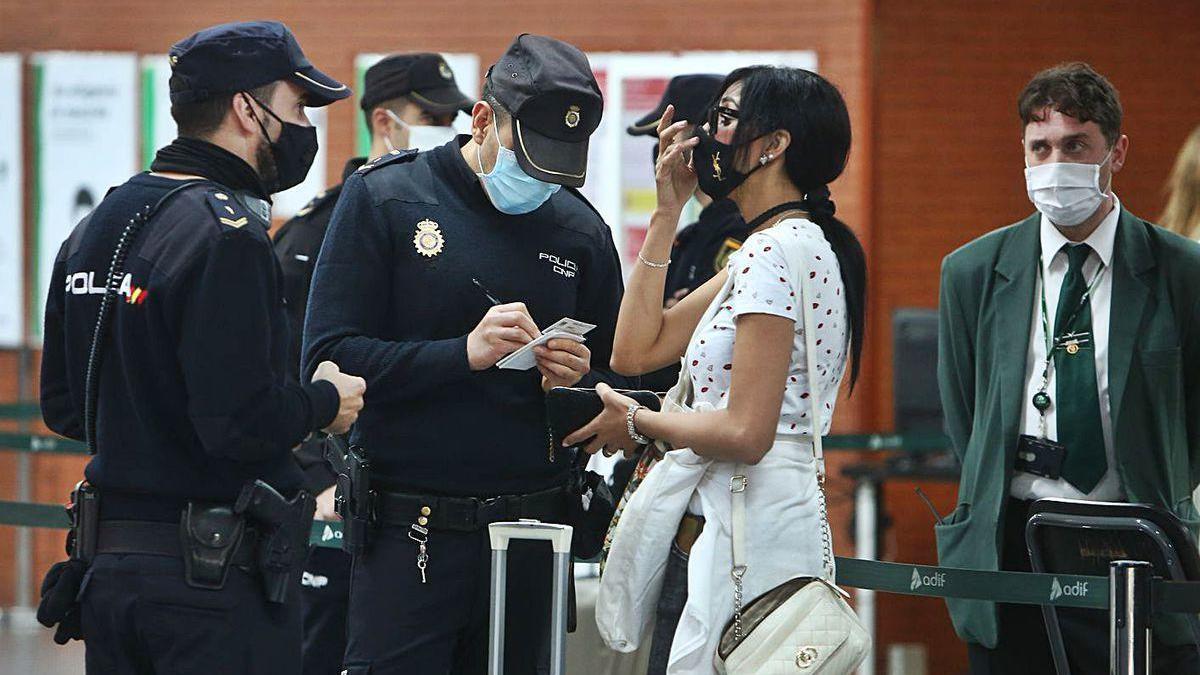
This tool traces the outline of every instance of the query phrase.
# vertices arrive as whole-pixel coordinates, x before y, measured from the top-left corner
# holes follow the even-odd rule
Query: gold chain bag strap
[[[821,402],[816,364],[816,342],[812,303],[815,296],[808,273],[806,252],[798,245],[786,245],[772,237],[788,254],[788,259],[794,270],[793,287],[802,289],[801,304],[809,389],[811,433],[817,476],[817,503],[820,521],[823,564],[823,577],[796,577],[773,588],[744,606],[743,579],[751,567],[746,558],[745,542],[746,522],[745,491],[750,488],[745,465],[738,464],[730,482],[731,499],[732,577],[734,585],[734,615],[724,629],[718,648],[718,662],[728,675],[749,675],[766,671],[828,674],[852,672],[865,657],[870,648],[871,638],[846,600],[847,594],[835,585],[835,567],[825,491],[825,469],[823,456]]]

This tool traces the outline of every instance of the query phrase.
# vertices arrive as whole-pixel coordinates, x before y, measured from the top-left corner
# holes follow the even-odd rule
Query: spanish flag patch
[[[136,305],[140,305],[144,303],[148,295],[148,290],[140,287],[135,286],[129,294],[126,299],[127,304]]]

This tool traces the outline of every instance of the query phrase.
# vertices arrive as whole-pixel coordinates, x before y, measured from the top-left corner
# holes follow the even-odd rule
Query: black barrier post
[[[1153,564],[1143,561],[1124,561],[1113,561],[1110,565],[1110,672],[1114,675],[1149,675],[1151,660],[1151,597]]]

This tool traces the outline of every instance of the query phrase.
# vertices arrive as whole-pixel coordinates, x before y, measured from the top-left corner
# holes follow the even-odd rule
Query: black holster
[[[260,534],[256,559],[266,599],[274,603],[285,603],[290,589],[300,585],[301,566],[308,554],[310,532],[315,509],[315,499],[307,491],[301,490],[290,500],[285,499],[271,486],[259,479],[245,484],[234,507],[234,513],[246,515]]]
[[[232,560],[244,537],[246,528],[245,519],[226,505],[208,504],[189,502],[181,517],[180,534],[186,584],[191,587],[218,591],[224,587]]]
[[[359,555],[366,551],[371,537],[371,531],[377,524],[376,510],[377,496],[370,486],[370,463],[363,448],[351,446],[343,451],[339,445],[331,443],[326,447],[326,456],[338,475],[335,493],[335,511],[342,518],[343,528],[342,546],[344,551],[352,555]]]
[[[97,491],[84,481],[80,481],[72,492],[67,512],[71,525],[66,538],[66,548],[69,559],[55,564],[48,571],[41,584],[40,601],[37,613],[37,620],[46,627],[57,627],[54,637],[55,643],[64,644],[71,639],[82,639],[80,616],[80,601],[88,569],[95,555],[99,520],[99,496]]]

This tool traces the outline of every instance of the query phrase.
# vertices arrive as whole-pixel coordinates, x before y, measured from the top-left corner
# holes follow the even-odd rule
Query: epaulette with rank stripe
[[[366,173],[383,166],[413,159],[417,154],[417,150],[393,150],[388,153],[366,163],[357,170],[357,173]]]
[[[213,189],[208,192],[206,196],[209,204],[219,222],[226,226],[237,229],[242,227],[249,222],[248,216],[236,199],[230,194],[219,189]]]

